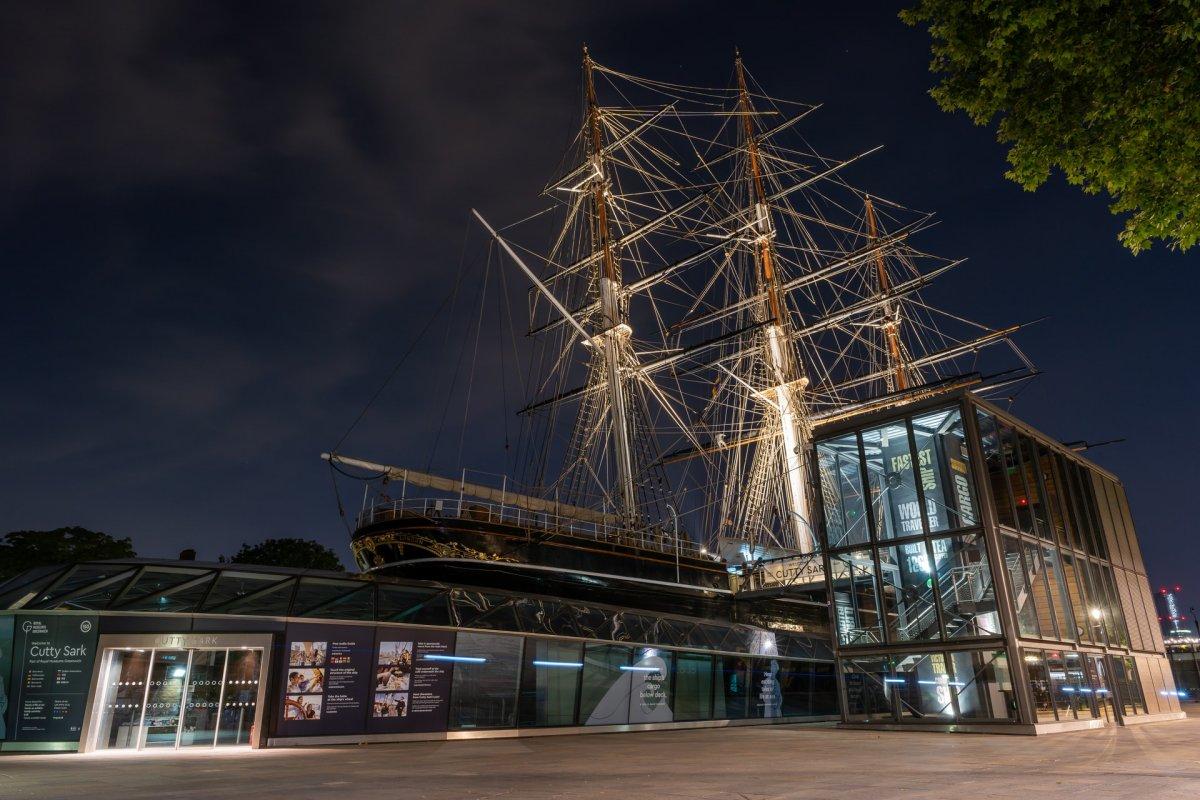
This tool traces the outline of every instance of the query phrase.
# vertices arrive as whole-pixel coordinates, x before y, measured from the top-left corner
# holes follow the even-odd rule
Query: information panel
[[[11,692],[10,679],[12,663],[12,649],[15,618],[11,615],[0,616],[0,741],[7,738],[6,733],[7,729],[6,720]]]
[[[12,729],[7,732],[7,739],[18,741],[68,742],[79,741],[95,655],[98,627],[96,616],[18,614],[15,619],[12,678],[10,693]]]
[[[290,624],[287,629],[282,679],[283,693],[278,733],[282,736],[341,735],[362,733],[367,712],[367,700],[374,659],[374,629],[368,626],[305,624]]]
[[[424,732],[445,730],[447,726],[453,662],[443,659],[454,652],[455,632],[409,628],[379,628],[375,649],[375,672],[371,702],[371,715],[367,722],[367,730],[372,733]]]

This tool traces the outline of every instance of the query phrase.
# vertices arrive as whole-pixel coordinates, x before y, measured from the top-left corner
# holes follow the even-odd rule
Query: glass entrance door
[[[142,746],[148,748],[175,747],[178,738],[181,706],[190,653],[186,650],[156,650],[152,655],[144,717]]]
[[[179,731],[179,747],[211,746],[215,743],[226,661],[226,650],[193,650],[187,681],[182,726]]]
[[[257,702],[263,651],[257,648],[160,649],[107,649],[103,654],[104,688],[96,710],[95,749],[157,749],[250,744],[257,716]]]

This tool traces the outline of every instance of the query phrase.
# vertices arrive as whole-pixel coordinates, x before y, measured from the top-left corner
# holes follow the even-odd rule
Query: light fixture
[[[1098,607],[1094,607],[1090,609],[1090,615],[1093,619],[1098,621],[1102,618],[1103,614],[1102,610]]]
[[[653,672],[659,672],[659,667],[643,666],[639,666],[621,665],[619,668],[624,671]]]
[[[457,662],[474,663],[484,663],[488,660],[483,657],[472,657],[466,656],[444,655],[431,654],[422,656],[422,660]]]
[[[571,662],[549,661],[535,660],[531,663],[535,666],[561,668],[582,668],[583,664],[580,662]]]

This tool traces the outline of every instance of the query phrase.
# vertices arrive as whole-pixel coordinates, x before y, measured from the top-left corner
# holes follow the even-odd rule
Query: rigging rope
[[[423,338],[457,290],[457,284],[452,291],[445,296],[416,337],[411,343],[394,366],[388,376],[371,397],[355,419],[342,435],[330,452],[334,454],[365,416],[376,401],[394,378],[413,351]]]

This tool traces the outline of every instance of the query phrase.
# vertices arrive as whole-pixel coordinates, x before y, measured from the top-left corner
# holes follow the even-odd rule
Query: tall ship
[[[477,209],[473,219],[489,240],[493,290],[527,287],[525,330],[474,331],[475,352],[492,344],[510,354],[500,368],[526,389],[511,473],[481,477],[467,468],[447,475],[373,453],[326,452],[331,468],[366,483],[352,536],[352,552],[363,571],[546,594],[698,615],[739,616],[741,607],[784,620],[779,602],[826,605],[813,511],[819,490],[811,469],[813,428],[875,408],[902,406],[947,391],[990,392],[1032,377],[1037,372],[1009,337],[1021,326],[989,328],[938,308],[926,298],[932,283],[963,263],[920,250],[918,240],[935,218],[854,187],[847,176],[878,148],[836,159],[821,155],[803,138],[803,123],[819,106],[774,98],[758,85],[737,54],[724,89],[682,85],[626,74],[596,62],[584,48],[579,121],[568,151],[526,221],[498,229]]]

